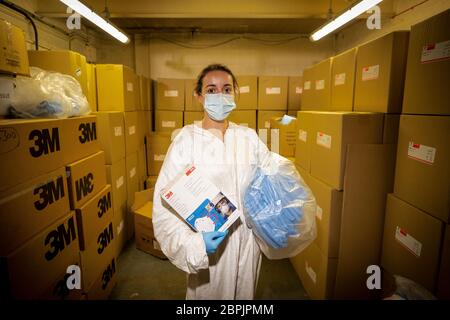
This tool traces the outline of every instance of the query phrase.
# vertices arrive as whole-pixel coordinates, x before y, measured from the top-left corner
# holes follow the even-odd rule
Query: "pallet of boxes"
[[[311,189],[317,201],[316,221],[317,225],[317,239],[291,261],[301,280],[306,291],[312,299],[379,299],[380,290],[372,290],[367,285],[369,266],[379,266],[381,252],[386,199],[387,193],[392,192],[396,144],[406,62],[409,32],[394,32],[328,59],[304,70],[303,79],[302,105],[297,117],[297,132],[295,152],[295,161],[300,174]]]
[[[450,120],[450,95],[448,87],[448,76],[450,72],[450,53],[448,49],[450,38],[450,9],[442,13],[411,27],[402,112],[400,119],[394,188],[394,192],[388,195],[387,200],[381,263],[387,276],[386,285],[392,284],[392,275],[398,275],[413,281],[441,299],[450,299]],[[395,286],[385,294],[392,294]]]
[[[110,186],[106,184],[103,152],[98,144],[96,116],[84,116],[65,119],[0,119],[1,142],[0,197],[1,246],[0,253],[1,297],[7,299],[92,299],[107,298],[116,281],[116,263],[113,249],[114,237],[111,224],[112,214]],[[7,26],[15,40],[8,44],[15,47],[10,49],[5,43],[6,49],[21,53],[13,69],[1,67],[1,71],[8,73],[9,78],[16,75],[28,76],[28,60],[37,65],[33,51],[27,54],[23,32],[12,26]],[[73,66],[77,61],[60,59],[61,66]],[[77,53],[66,51],[57,53],[69,58],[77,57]],[[54,66],[49,71],[65,72]]]

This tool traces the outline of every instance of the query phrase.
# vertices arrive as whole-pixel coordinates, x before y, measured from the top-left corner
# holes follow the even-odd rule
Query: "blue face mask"
[[[231,111],[236,108],[236,104],[235,104],[233,95],[227,94],[217,93],[219,94],[205,94],[204,107],[210,118],[216,121],[221,121],[227,118]]]

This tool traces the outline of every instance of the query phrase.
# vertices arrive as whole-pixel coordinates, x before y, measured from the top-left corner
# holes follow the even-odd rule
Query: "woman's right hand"
[[[218,247],[228,233],[228,229],[224,232],[217,231],[209,232],[203,232],[202,234],[206,249],[206,253],[209,255],[215,253]]]

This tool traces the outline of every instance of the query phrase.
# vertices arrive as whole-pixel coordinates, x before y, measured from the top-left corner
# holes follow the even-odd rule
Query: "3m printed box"
[[[183,171],[161,191],[160,195],[195,231],[200,232],[223,231],[227,230],[237,219],[240,213],[235,204],[220,191],[212,182],[207,179],[205,174],[196,166],[190,165]]]

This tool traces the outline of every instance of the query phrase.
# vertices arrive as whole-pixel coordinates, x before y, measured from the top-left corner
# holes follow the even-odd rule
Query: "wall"
[[[381,21],[381,30],[371,30],[367,29],[365,21],[356,22],[338,33],[336,37],[336,51],[338,53],[391,32],[401,30],[410,30],[410,27],[415,24],[450,8],[450,0],[429,0],[425,2],[422,0],[396,0],[394,3],[394,17],[384,17]],[[413,8],[410,10],[406,9]]]
[[[151,78],[155,79],[159,77],[178,78],[195,78],[203,67],[211,63],[222,63],[228,66],[235,74],[248,75],[301,75],[305,67],[322,60],[333,54],[332,38],[317,44],[313,44],[308,39],[300,38],[290,41],[285,41],[295,35],[252,35],[251,38],[259,38],[259,41],[231,34],[204,34],[200,35],[176,34],[159,35],[155,34],[150,37],[143,37],[135,42],[140,60],[136,65],[138,73],[142,70],[149,70]],[[145,51],[149,58],[149,62],[145,62]]]

